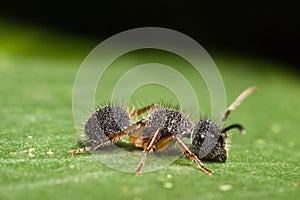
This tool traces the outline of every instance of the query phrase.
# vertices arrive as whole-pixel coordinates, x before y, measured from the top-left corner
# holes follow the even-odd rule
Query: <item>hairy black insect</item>
[[[223,125],[231,111],[232,111],[250,94],[257,89],[252,87],[241,93],[238,97],[227,109],[221,122],[215,123],[208,119],[200,120],[194,127],[187,115],[175,109],[165,107],[154,104],[129,113],[122,107],[115,105],[109,105],[99,109],[87,120],[84,131],[87,138],[84,142],[85,147],[81,149],[68,151],[72,155],[93,150],[97,150],[107,145],[114,144],[124,136],[129,135],[129,142],[135,146],[144,149],[142,157],[136,170],[136,174],[140,173],[146,161],[147,155],[152,151],[160,151],[166,149],[174,140],[184,154],[191,160],[196,162],[200,169],[209,174],[214,173],[205,167],[200,160],[218,162],[222,162],[226,161],[228,153],[227,136],[227,131],[233,128],[237,128],[244,133],[244,128],[239,124],[233,124],[223,129]],[[150,110],[148,117],[131,124],[131,118],[138,116]],[[188,134],[191,134],[191,148],[190,150],[181,138]]]

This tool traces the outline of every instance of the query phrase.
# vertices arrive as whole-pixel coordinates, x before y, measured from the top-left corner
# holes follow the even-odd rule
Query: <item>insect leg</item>
[[[169,135],[171,136],[167,136],[159,140],[156,145],[156,151],[161,151],[165,150],[168,146],[173,140],[174,139],[173,135]]]
[[[155,104],[151,104],[151,105],[144,107],[135,111],[131,112],[130,112],[129,116],[130,114],[130,117],[134,117],[138,116],[143,113],[156,108],[158,106]]]
[[[138,129],[139,131],[140,127],[144,127],[146,122],[147,121],[143,119],[135,123],[123,130],[115,134],[111,134],[111,136],[109,138],[110,141],[115,142],[121,138],[122,136],[130,134],[133,130]]]
[[[227,118],[231,111],[235,110],[245,98],[246,98],[252,93],[258,90],[257,89],[256,87],[251,87],[247,89],[242,92],[235,100],[227,109],[225,112],[224,116],[222,120],[222,122],[225,122]]]
[[[99,142],[101,143],[96,143],[96,144],[90,147],[85,147],[80,149],[74,150],[70,150],[69,153],[71,155],[79,154],[85,152],[92,150],[95,150],[106,145],[111,143],[115,143],[117,140],[121,139],[122,136],[127,135],[132,131],[136,129],[139,129],[140,126],[145,123],[145,120],[141,120],[123,130],[116,133],[112,133],[106,140]]]
[[[137,170],[135,171],[136,175],[140,174],[141,170],[145,163],[148,153],[152,150],[153,150],[154,146],[156,142],[160,132],[159,127],[155,132],[154,134],[149,141],[147,147],[144,149],[143,154],[138,166]]]
[[[69,155],[73,155],[78,154],[92,150],[91,149],[91,147],[85,147],[75,150],[69,150]]]
[[[188,148],[183,142],[182,140],[175,136],[173,136],[177,141],[178,144],[180,148],[184,153],[185,154],[187,155],[189,159],[197,163],[200,169],[204,171],[206,174],[211,175],[213,172],[204,166],[197,156],[191,152]]]
[[[146,148],[148,143],[150,139],[150,137],[146,138],[142,138],[141,136],[143,131],[144,131],[147,121],[148,120],[141,120],[141,124],[139,128],[135,131],[131,133],[129,137],[129,141],[130,143],[135,145],[135,147],[139,147]]]

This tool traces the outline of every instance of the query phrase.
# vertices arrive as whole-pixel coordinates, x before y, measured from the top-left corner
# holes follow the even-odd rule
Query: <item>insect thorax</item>
[[[176,110],[167,108],[163,108],[156,110],[151,113],[148,119],[148,122],[144,131],[144,135],[147,136],[152,135],[159,127],[160,133],[160,137],[158,138],[162,138],[171,135],[175,135],[180,136],[188,132],[191,132],[192,126],[192,124],[186,115]]]

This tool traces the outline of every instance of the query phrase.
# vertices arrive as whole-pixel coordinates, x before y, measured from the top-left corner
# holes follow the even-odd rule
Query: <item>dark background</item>
[[[28,23],[40,26],[46,28],[56,29],[63,32],[81,35],[87,38],[96,38],[103,39],[125,30],[138,27],[151,26],[165,27],[179,31],[195,39],[209,52],[216,50],[226,52],[237,52],[243,54],[256,56],[290,64],[293,69],[299,70],[300,62],[299,56],[300,34],[299,30],[300,24],[299,5],[286,1],[277,3],[275,2],[251,2],[230,3],[226,2],[220,3],[216,2],[204,3],[199,2],[195,3],[184,1],[179,2],[153,1],[141,1],[131,3],[127,1],[119,2],[113,1],[93,3],[86,1],[69,3],[65,2],[43,1],[31,3],[27,2],[11,2],[1,3],[0,10],[0,17],[4,19],[12,20],[26,24]]]

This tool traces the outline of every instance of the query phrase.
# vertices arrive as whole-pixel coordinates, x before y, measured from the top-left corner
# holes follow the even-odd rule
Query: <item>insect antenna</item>
[[[242,125],[238,124],[234,124],[230,125],[223,129],[222,130],[222,131],[220,132],[225,133],[230,130],[235,128],[239,130],[241,134],[244,134],[242,135],[246,134],[246,130],[245,129]]]
[[[224,116],[222,120],[223,124],[225,122],[231,112],[232,111],[236,109],[245,98],[246,98],[251,94],[256,91],[257,91],[257,88],[255,87],[251,87],[247,89],[242,92],[235,100],[227,109],[225,112]]]

